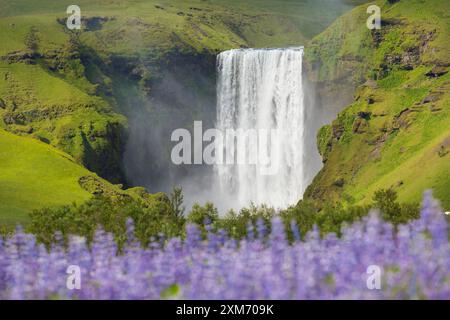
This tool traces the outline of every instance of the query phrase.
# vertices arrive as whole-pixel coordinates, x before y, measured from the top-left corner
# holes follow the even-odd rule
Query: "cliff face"
[[[324,32],[312,40],[306,51],[308,74],[318,93],[320,106],[330,115],[339,114],[330,124],[322,127],[318,133],[318,148],[323,158],[324,166],[306,192],[305,197],[320,200],[331,199],[352,203],[364,203],[370,201],[375,189],[394,187],[402,201],[419,201],[423,191],[431,187],[446,209],[450,204],[450,100],[449,54],[450,50],[450,2],[440,0],[418,1],[401,1],[375,1],[381,7],[382,25],[380,30],[370,30],[366,28],[366,5],[361,6],[340,18]],[[342,106],[348,98],[352,100],[346,107]]]

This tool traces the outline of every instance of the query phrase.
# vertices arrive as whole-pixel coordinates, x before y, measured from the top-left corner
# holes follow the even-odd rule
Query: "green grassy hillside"
[[[382,9],[382,29],[370,31],[364,26],[367,18],[366,5],[355,9],[338,20],[323,33],[314,39],[306,52],[312,79],[323,86],[336,89],[343,84],[356,87],[353,103],[344,109],[331,124],[322,128],[318,135],[318,146],[324,160],[324,166],[304,195],[308,198],[343,200],[349,203],[366,203],[370,201],[375,190],[382,188],[393,188],[398,192],[400,200],[408,202],[419,202],[424,189],[432,188],[446,209],[450,208],[450,78],[448,71],[450,66],[450,3],[444,0],[406,1],[401,0],[393,4],[383,1],[376,2]]]
[[[93,34],[92,42],[101,41],[98,46],[105,46],[112,50],[136,53],[140,50],[151,50],[157,48],[172,48],[181,43],[197,49],[220,50],[237,47],[241,45],[252,46],[280,46],[304,44],[306,40],[319,33],[335,19],[356,4],[367,2],[363,0],[345,0],[341,1],[325,0],[250,0],[245,2],[234,0],[133,0],[120,1],[108,0],[81,0],[76,3],[81,9],[90,32],[85,34],[86,38]],[[73,2],[66,0],[58,1],[44,0],[37,2],[29,0],[8,1],[2,0],[0,4],[0,17],[17,19],[20,15],[27,19],[35,18],[45,22],[54,22],[55,17],[66,18],[65,10]],[[60,37],[60,32],[56,32],[46,36],[56,38]],[[103,42],[104,37],[108,37],[111,42]],[[128,46],[132,42],[134,46]]]
[[[29,217],[29,213],[33,210],[43,208],[51,208],[74,203],[78,205],[89,199],[94,195],[105,196],[113,201],[128,198],[136,201],[146,207],[156,206],[160,203],[167,203],[167,196],[160,194],[149,195],[144,188],[134,188],[123,190],[121,185],[113,185],[80,165],[69,155],[47,144],[32,138],[18,136],[0,129],[0,225],[12,225],[16,223],[27,224]]]
[[[0,224],[26,221],[28,212],[41,207],[62,205],[73,202],[82,202],[88,199],[91,195],[79,185],[79,178],[91,174],[88,170],[77,164],[70,156],[46,144],[30,138],[17,136],[0,129],[0,161],[1,165],[0,172]]]

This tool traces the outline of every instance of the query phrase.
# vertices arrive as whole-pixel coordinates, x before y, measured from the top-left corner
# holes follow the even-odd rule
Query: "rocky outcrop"
[[[37,53],[30,50],[25,50],[23,51],[17,51],[11,52],[4,56],[0,56],[0,60],[7,62],[8,64],[17,63],[32,64],[36,64],[36,59],[40,58],[42,56],[41,55]]]

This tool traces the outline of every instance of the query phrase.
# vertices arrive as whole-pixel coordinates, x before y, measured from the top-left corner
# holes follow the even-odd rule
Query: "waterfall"
[[[266,149],[268,155],[272,152],[271,163],[278,164],[274,174],[261,174],[257,164],[249,163],[215,164],[215,172],[223,195],[232,195],[236,202],[235,207],[245,206],[252,202],[256,204],[264,203],[276,207],[284,207],[296,203],[301,197],[306,186],[305,163],[305,111],[302,78],[302,65],[303,47],[297,48],[273,49],[239,49],[226,51],[218,54],[217,67],[218,71],[217,116],[216,128],[223,132],[230,129],[253,129],[268,133],[266,141],[260,134],[255,141],[246,137],[248,143],[236,143],[235,154],[241,153],[250,158],[258,154],[258,148]],[[232,148],[228,145],[220,145],[225,156],[233,157]],[[271,130],[279,133],[274,136],[268,134]],[[261,147],[263,139],[265,144]]]

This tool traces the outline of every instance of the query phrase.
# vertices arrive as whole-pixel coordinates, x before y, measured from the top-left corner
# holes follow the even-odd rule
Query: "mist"
[[[132,112],[128,115],[129,121],[129,135],[125,149],[124,158],[125,173],[130,185],[136,185],[145,186],[151,193],[160,192],[170,193],[175,186],[183,187],[184,202],[187,212],[195,202],[202,204],[208,201],[213,202],[218,208],[225,210],[223,197],[212,191],[218,189],[212,178],[213,174],[213,167],[206,165],[176,165],[171,162],[171,150],[176,143],[171,141],[172,132],[180,127],[192,131],[194,121],[202,121],[204,130],[214,127],[216,116],[216,89],[215,58],[211,61],[207,59],[199,59],[187,61],[178,57],[178,61],[172,62],[160,71],[161,76],[151,84],[151,91],[150,95],[138,99],[132,96],[127,97],[133,101]]]

